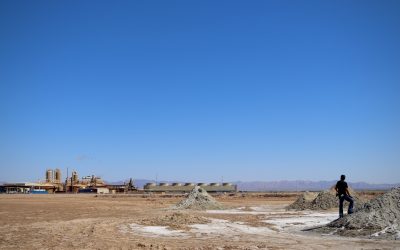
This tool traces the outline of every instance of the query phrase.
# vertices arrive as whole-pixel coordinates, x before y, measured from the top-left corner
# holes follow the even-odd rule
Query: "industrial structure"
[[[71,192],[75,193],[79,192],[79,190],[91,188],[107,188],[105,182],[99,177],[94,176],[94,175],[90,176],[86,176],[79,179],[78,173],[75,171],[73,171],[71,177],[67,177],[66,181],[65,182],[65,187],[67,191],[67,192]]]
[[[158,184],[152,183],[147,183],[144,187],[144,191],[153,192],[183,192],[181,193],[189,192],[196,186],[200,186],[208,192],[237,192],[237,185],[234,185],[230,183],[221,183],[223,184],[216,183],[212,183],[208,184],[204,183],[183,183],[185,184],[179,183],[161,183],[157,185]]]
[[[90,187],[88,188],[83,188],[78,190],[78,193],[89,193],[104,194],[108,194],[110,193],[110,189],[109,188],[101,187]]]
[[[2,190],[6,193],[50,193],[61,192],[65,189],[61,179],[61,170],[57,168],[56,170],[51,169],[47,169],[45,173],[45,177],[44,181],[34,182],[28,182],[10,183],[6,183],[2,185]]]
[[[62,179],[61,170],[57,168],[58,169],[47,169],[45,175],[45,184],[50,185],[48,186],[53,186],[53,188],[52,192],[56,192],[56,191],[60,192],[64,191],[64,186],[62,182]]]
[[[0,186],[0,192],[11,193],[55,193],[59,192],[72,193],[95,193],[99,194],[118,193],[134,193],[139,191],[134,184],[134,183],[131,177],[129,181],[122,184],[115,185],[107,184],[101,178],[94,175],[88,176],[84,176],[80,180],[77,171],[72,171],[71,176],[68,176],[68,170],[66,180],[62,181],[61,169],[55,168],[57,169],[46,169],[44,180],[36,182],[6,183]],[[237,186],[230,183],[212,183],[208,184],[204,183],[165,183],[147,183],[141,192],[167,192],[186,193],[191,191],[196,186],[200,186],[208,192],[237,192]]]
[[[3,192],[8,193],[26,193],[24,194],[31,193],[53,193],[55,192],[57,188],[55,185],[48,183],[43,183],[25,182],[22,182],[18,183],[7,183],[3,184],[1,188]]]
[[[45,193],[68,192],[77,193],[81,190],[88,192],[105,193],[109,193],[109,189],[105,183],[100,177],[93,176],[86,176],[81,179],[79,179],[78,173],[75,171],[72,172],[72,176],[65,179],[65,181],[62,181],[62,177],[61,170],[57,168],[58,169],[47,169],[45,173],[45,177],[43,181],[33,182],[7,183],[3,184],[0,189],[2,192],[9,193]],[[91,191],[88,189],[94,189]]]

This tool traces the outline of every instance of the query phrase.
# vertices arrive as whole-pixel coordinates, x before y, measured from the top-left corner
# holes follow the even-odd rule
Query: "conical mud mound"
[[[221,204],[217,202],[214,198],[207,193],[207,191],[202,188],[198,186],[196,186],[189,194],[187,198],[181,201],[176,205],[172,208],[179,209],[193,209],[198,210],[217,209],[221,209],[223,208]]]
[[[328,224],[325,229],[331,228],[335,228],[335,234],[350,236],[366,236],[388,238],[393,238],[400,239],[400,187],[398,187],[368,202],[358,211],[353,214],[345,216],[345,217],[334,221]]]
[[[334,187],[333,187],[328,190],[323,191],[317,194],[313,193],[306,192],[302,195],[293,203],[287,207],[287,209],[304,210],[327,210],[333,208],[337,208],[339,205],[339,200],[336,194]],[[355,210],[360,209],[364,205],[365,201],[359,197],[357,193],[350,188],[349,191],[353,198],[355,203]],[[346,207],[348,204],[348,202],[345,202]]]
[[[305,192],[300,196],[298,198],[294,203],[290,204],[287,208],[288,209],[303,210],[310,209],[311,205],[311,202],[316,198],[317,194],[316,193],[308,192],[309,191]]]

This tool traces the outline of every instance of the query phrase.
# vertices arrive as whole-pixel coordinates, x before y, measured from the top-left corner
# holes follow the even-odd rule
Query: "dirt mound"
[[[311,206],[310,209],[315,210],[325,210],[330,209],[336,207],[338,207],[339,201],[338,197],[336,197],[336,192],[334,195],[330,190],[328,191],[323,191],[319,193],[318,194],[316,198],[311,202]]]
[[[188,225],[197,224],[205,224],[210,222],[210,220],[206,218],[200,216],[192,215],[187,213],[177,212],[172,212],[174,213],[164,215],[162,216],[145,219],[141,221],[140,222],[141,225],[156,226],[166,226],[171,228],[172,229],[186,229]]]
[[[316,193],[308,192],[309,191],[305,192],[293,203],[288,206],[287,209],[304,210],[309,209],[311,206],[311,202],[316,198],[317,194]]]
[[[339,207],[339,200],[336,194],[334,187],[333,187],[328,190],[323,191],[315,195],[315,193],[306,192],[301,196],[293,203],[287,207],[287,209],[304,210],[310,209],[311,210],[327,210],[333,208]],[[355,205],[354,209],[357,210],[363,206],[365,202],[355,191],[349,188],[349,191],[352,196],[354,200]],[[345,206],[349,206],[347,202],[345,202]]]
[[[217,202],[214,198],[207,193],[207,191],[202,188],[198,186],[196,186],[189,194],[187,198],[181,201],[176,205],[172,208],[177,209],[193,209],[197,210],[216,209],[223,209],[222,205]]]
[[[400,187],[398,187],[368,202],[358,211],[353,214],[343,217],[328,224],[326,228],[336,228],[335,234],[350,236],[366,236],[366,235],[374,237],[391,238],[400,239]]]

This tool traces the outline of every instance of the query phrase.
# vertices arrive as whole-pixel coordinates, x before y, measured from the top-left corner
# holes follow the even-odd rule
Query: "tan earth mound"
[[[144,219],[140,222],[141,225],[154,226],[166,226],[171,228],[172,229],[186,229],[187,225],[198,224],[205,224],[210,222],[210,220],[206,218],[200,216],[192,215],[187,213],[177,212],[172,212],[174,213],[164,215],[162,216],[152,218]]]
[[[335,228],[334,234],[349,236],[366,236],[397,239],[400,240],[400,187],[398,187],[366,203],[363,208],[353,214],[345,216],[345,217],[334,221],[328,224],[324,229],[327,230]]]
[[[330,209],[336,207],[338,207],[339,203],[339,200],[337,196],[336,198],[336,193],[331,192],[331,190],[327,190],[329,191],[323,191],[319,193],[318,194],[317,196],[311,203],[310,209],[313,210],[325,210]]]
[[[217,209],[221,209],[223,208],[221,204],[217,202],[214,198],[207,193],[207,191],[202,188],[198,186],[196,186],[189,194],[187,198],[181,201],[176,205],[172,208],[177,209],[193,209],[198,210]]]
[[[327,210],[333,208],[337,208],[339,205],[339,200],[336,194],[334,187],[333,187],[328,190],[320,192],[316,195],[312,193],[307,192],[301,196],[293,203],[287,207],[287,209],[304,210]],[[353,198],[355,204],[354,209],[357,210],[362,208],[365,202],[355,191],[350,188],[349,187],[349,191]],[[348,202],[345,202],[345,206],[348,206]]]
[[[311,206],[311,202],[316,198],[317,194],[316,193],[308,192],[309,191],[305,192],[293,203],[288,206],[287,209],[304,210],[309,209]]]

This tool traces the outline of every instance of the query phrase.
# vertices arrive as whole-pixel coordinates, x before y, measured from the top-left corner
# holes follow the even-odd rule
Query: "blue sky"
[[[400,1],[292,1],[0,1],[0,180],[13,181],[37,180],[43,177],[46,168],[62,168],[65,177],[66,168],[77,170],[80,175],[97,174],[110,181],[123,180],[129,177],[189,181],[282,180],[334,180],[344,172],[350,181],[365,181],[375,183],[394,183],[400,181]]]

